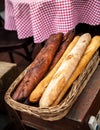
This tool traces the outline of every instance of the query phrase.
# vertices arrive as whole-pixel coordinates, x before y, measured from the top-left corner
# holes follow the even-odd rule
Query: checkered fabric
[[[52,33],[56,33],[61,32],[65,33],[76,26],[79,23],[87,23],[92,25],[96,25],[100,24],[100,0],[5,0],[5,29],[12,30],[17,30],[18,34],[18,38],[21,39],[26,38],[32,36],[34,37],[34,41],[35,43],[39,43],[43,41],[49,37]]]

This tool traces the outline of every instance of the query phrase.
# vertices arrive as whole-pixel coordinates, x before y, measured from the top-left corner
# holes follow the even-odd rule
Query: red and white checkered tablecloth
[[[34,37],[34,41],[35,43],[39,43],[43,41],[49,37],[52,33],[56,33],[61,32],[65,33],[69,30],[73,28],[79,23],[87,23],[92,25],[96,25],[100,24],[100,0],[5,0],[5,29],[12,30],[17,30],[19,40],[20,39],[26,38],[32,36]]]

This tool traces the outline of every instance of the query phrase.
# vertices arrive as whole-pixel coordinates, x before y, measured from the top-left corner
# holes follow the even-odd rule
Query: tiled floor
[[[15,130],[15,128],[12,128],[12,125],[9,125],[9,119],[7,114],[3,113],[0,111],[0,130]],[[14,54],[16,64],[17,64],[19,71],[20,74],[29,64],[26,60],[19,56],[15,55]],[[10,62],[10,61],[9,57],[7,53],[0,53],[0,61]],[[35,47],[33,53],[33,60],[37,54],[40,50],[41,49],[41,45],[39,44],[35,45]],[[22,51],[24,50],[19,50]]]

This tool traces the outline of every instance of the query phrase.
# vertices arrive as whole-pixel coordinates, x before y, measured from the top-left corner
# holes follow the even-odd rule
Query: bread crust
[[[91,35],[88,33],[84,34],[79,38],[79,39],[75,46],[71,51],[64,59],[62,63],[56,72],[53,76],[48,86],[45,90],[41,98],[39,103],[40,107],[44,107],[43,108],[51,106],[56,99],[57,99],[59,95],[62,91],[64,87],[68,81],[75,70],[85,51],[91,40]]]
[[[53,106],[57,105],[61,100],[67,91],[71,86],[72,84],[83,71],[84,70],[86,66],[89,62],[94,54],[100,46],[100,36],[94,36],[91,41],[91,42],[87,48],[81,60],[73,74],[67,83],[62,91],[59,96],[56,100],[52,105]]]
[[[42,95],[49,83],[51,79],[61,64],[64,59],[64,57],[68,55],[68,54],[72,49],[75,45],[79,38],[79,36],[75,36],[71,43],[70,43],[68,47],[61,58],[60,59],[51,71],[44,77],[32,92],[29,97],[29,101],[35,103],[33,102],[38,102]]]
[[[27,98],[35,87],[40,81],[44,76],[46,73],[52,61],[57,50],[59,46],[62,41],[63,37],[63,33],[60,33],[56,34],[52,34],[48,39],[46,42],[45,46],[42,48],[34,60],[31,64],[30,67],[27,72],[21,83],[20,83],[18,87],[15,91],[12,97],[15,100],[19,100],[19,101],[24,99]]]
[[[53,68],[57,63],[67,48],[69,44],[70,44],[73,39],[75,35],[75,31],[73,30],[69,31],[68,33],[66,33],[64,38],[65,40],[64,41],[59,48],[59,50],[57,52],[51,65],[49,71],[53,69]]]

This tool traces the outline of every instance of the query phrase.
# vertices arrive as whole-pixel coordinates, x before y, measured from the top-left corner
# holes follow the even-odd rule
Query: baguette
[[[64,36],[62,42],[65,42],[67,39],[70,33],[72,32],[76,33],[75,32],[74,28],[73,30],[71,30],[64,34]]]
[[[85,51],[91,40],[91,35],[88,33],[86,33],[82,35],[79,39],[75,46],[71,51],[65,58],[60,66],[52,78],[48,86],[45,90],[40,100],[39,105],[39,106],[43,108],[50,107],[53,103],[58,97],[61,92],[71,76],[75,70]]]
[[[44,76],[48,69],[48,68],[52,61],[57,50],[59,46],[62,41],[63,37],[63,33],[59,33],[57,34],[52,34],[48,39],[45,45],[40,51],[36,57],[33,62],[30,66],[30,67],[27,72],[21,83],[20,83],[18,87],[14,93],[12,97],[14,100],[18,100],[18,101],[26,99],[30,94],[35,87],[40,81]]]
[[[75,71],[67,83],[62,91],[59,96],[53,104],[52,106],[54,106],[58,104],[61,100],[67,91],[71,86],[72,84],[82,72],[86,66],[87,65],[94,54],[98,49],[100,46],[100,36],[94,36],[92,39],[90,44],[87,48],[84,55],[83,56],[80,62]]]
[[[74,30],[69,31],[71,32],[66,33],[65,38],[66,36],[66,39],[61,45],[58,51],[57,52],[56,56],[55,56],[53,61],[50,67],[49,71],[53,69],[53,68],[57,63],[65,51],[68,46],[72,40],[74,38],[75,34]]]
[[[40,82],[35,88],[32,92],[29,97],[29,101],[35,103],[33,102],[38,102],[42,95],[45,89],[48,85],[52,77],[55,73],[58,68],[61,64],[65,56],[68,55],[68,54],[72,49],[75,45],[79,38],[79,36],[75,36],[72,42],[71,42],[66,50],[63,55],[53,69],[49,72],[45,78],[42,78],[44,79],[40,81]]]

